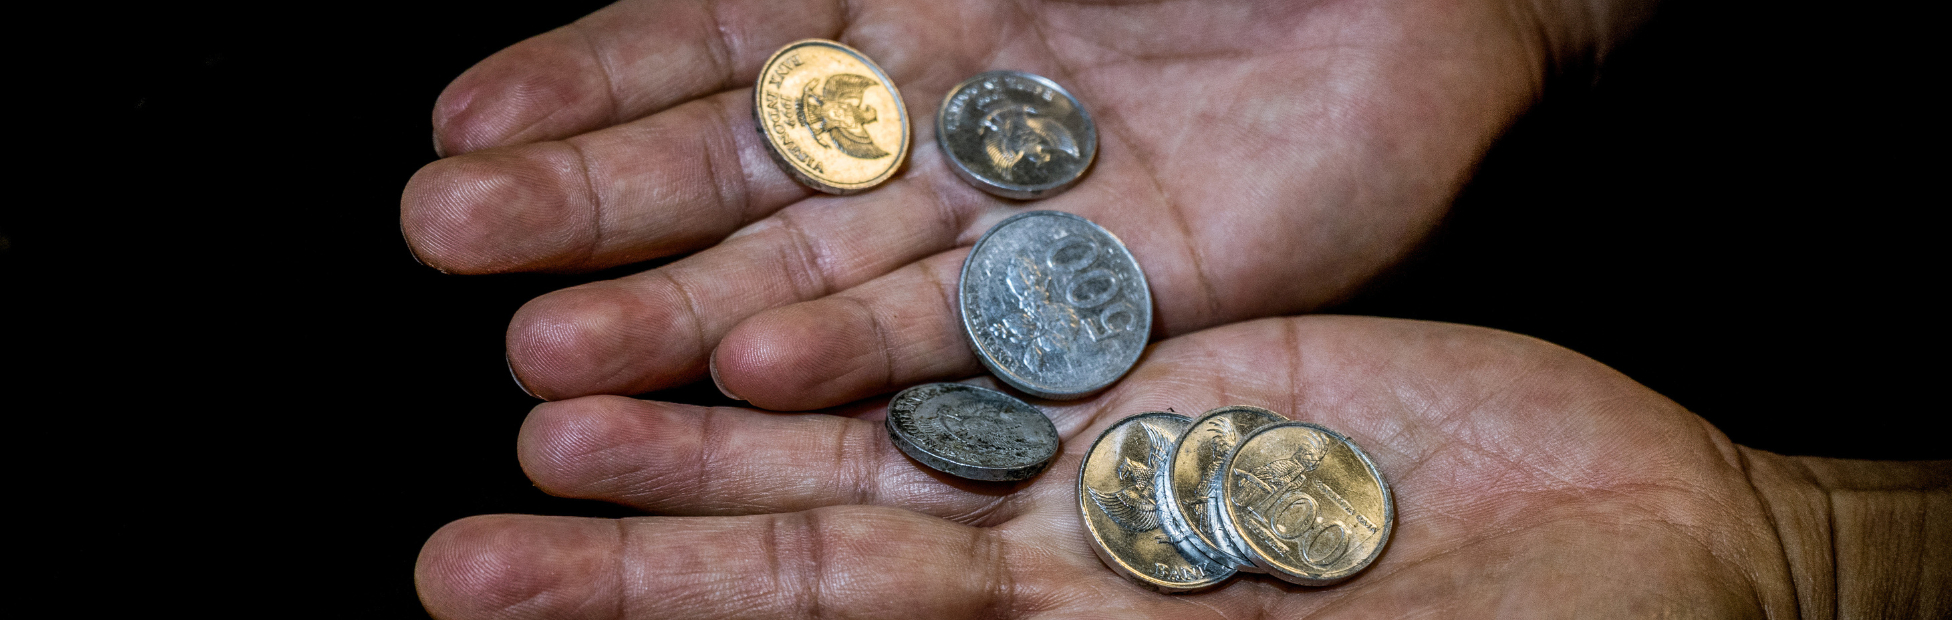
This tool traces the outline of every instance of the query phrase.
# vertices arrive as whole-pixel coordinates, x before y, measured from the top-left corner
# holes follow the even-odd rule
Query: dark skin
[[[1250,319],[1315,309],[1342,297],[1405,254],[1433,226],[1490,142],[1537,97],[1553,66],[1596,60],[1645,12],[1635,3],[1471,1],[1085,4],[628,0],[497,54],[454,81],[435,107],[435,143],[445,157],[418,173],[403,196],[402,227],[417,257],[448,272],[579,271],[692,252],[654,271],[546,294],[521,309],[508,330],[509,365],[525,388],[543,398],[518,439],[523,466],[545,492],[619,502],[660,516],[622,520],[485,515],[446,526],[424,547],[415,578],[428,609],[440,618],[1139,616],[1212,617],[1336,615],[1826,617],[1893,601],[1922,617],[1942,616],[1947,582],[1948,465],[1799,460],[1742,448],[1678,405],[1588,358],[1526,337],[1472,327],[1341,317]],[[879,394],[920,382],[978,375],[947,294],[968,245],[995,221],[1028,207],[980,194],[950,174],[921,121],[908,168],[884,186],[849,198],[813,194],[774,165],[751,128],[749,84],[774,48],[804,37],[837,38],[873,56],[901,87],[912,119],[929,119],[947,88],[977,71],[1007,67],[1048,75],[1076,92],[1100,122],[1100,158],[1082,184],[1033,208],[1078,212],[1122,236],[1145,268],[1157,304],[1156,343],[1132,374],[1105,394],[1048,408],[1065,439],[1065,454],[1041,477],[1014,487],[981,486],[929,474],[887,444]],[[1246,576],[1204,593],[1172,597],[1143,591],[1099,565],[1075,516],[1078,452],[1116,419],[1146,410],[1200,411],[1224,404],[1253,404],[1341,430],[1370,452],[1397,492],[1398,531],[1380,561],[1348,583],[1314,590]],[[814,415],[703,408],[622,398],[707,377],[760,409],[813,410],[862,403]]]
[[[506,515],[474,517],[446,526],[422,550],[417,576],[423,602],[440,618],[859,617],[1124,617],[1207,618],[1340,616],[1555,617],[1826,617],[1871,599],[1944,609],[1944,598],[1907,602],[1902,594],[1946,585],[1948,525],[1950,466],[1790,458],[1740,447],[1686,409],[1589,358],[1535,339],[1487,329],[1410,321],[1328,316],[1260,320],[1217,328],[1159,343],[1119,386],[1091,400],[1046,407],[1064,438],[1063,453],[1047,472],[1021,486],[970,485],[932,474],[892,448],[880,423],[883,406],[813,415],[702,407],[597,396],[544,404],[532,412],[517,442],[524,470],[547,493],[617,502],[663,516],[616,520]],[[1123,416],[1151,410],[1194,412],[1225,404],[1252,404],[1341,430],[1366,449],[1395,491],[1398,528],[1384,554],[1368,571],[1332,588],[1299,588],[1262,576],[1242,576],[1201,594],[1170,596],[1143,590],[1099,564],[1078,516],[1075,475],[1090,440]],[[1847,579],[1827,526],[1841,549],[1904,548],[1867,564],[1888,572],[1889,579]]]

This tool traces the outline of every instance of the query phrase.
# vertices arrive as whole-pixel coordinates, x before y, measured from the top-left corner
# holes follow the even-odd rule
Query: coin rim
[[[1147,411],[1118,420],[1101,432],[1084,454],[1079,465],[1074,497],[1080,519],[1086,530],[1090,545],[1102,562],[1115,573],[1151,590],[1167,593],[1183,593],[1204,589],[1223,583],[1235,575],[1237,571],[1218,562],[1214,563],[1226,567],[1226,572],[1219,577],[1210,577],[1209,581],[1183,585],[1176,582],[1166,582],[1130,569],[1124,561],[1117,558],[1103,541],[1092,521],[1089,517],[1085,481],[1085,471],[1097,447],[1115,430],[1129,422],[1148,417],[1170,417],[1191,421],[1187,416],[1169,412]],[[1173,550],[1180,551],[1175,544]]]
[[[1255,548],[1251,538],[1242,535],[1242,540],[1256,557],[1252,558],[1272,575],[1287,582],[1310,586],[1327,586],[1347,580],[1372,565],[1382,554],[1393,536],[1394,522],[1394,507],[1393,490],[1369,456],[1358,444],[1340,432],[1314,423],[1299,421],[1291,421],[1262,427],[1247,435],[1226,459],[1227,467],[1231,467],[1236,455],[1258,436],[1276,429],[1297,426],[1305,427],[1326,433],[1336,440],[1344,442],[1365,466],[1378,482],[1384,502],[1384,511],[1381,537],[1373,551],[1361,562],[1338,574],[1313,577],[1294,571]],[[1229,496],[1227,501],[1223,502],[1228,526],[1238,530],[1234,506]],[[1223,483],[1223,489],[1231,490],[1230,485]]]
[[[828,194],[849,195],[864,191],[885,182],[905,166],[912,135],[904,101],[898,88],[877,63],[858,50],[834,40],[815,38],[806,38],[788,43],[775,52],[762,64],[752,98],[752,114],[756,129],[760,134],[770,156],[804,185]],[[771,66],[784,54],[794,49],[812,45],[824,45],[834,47],[857,58],[877,76],[890,92],[896,105],[902,137],[893,163],[881,174],[869,180],[858,183],[835,183],[816,177],[798,163],[784,156],[774,142],[773,136],[762,115],[764,89],[761,85]]]
[[[963,333],[979,361],[996,377],[1012,387],[1033,396],[1055,400],[1073,400],[1087,397],[1109,387],[1129,373],[1150,342],[1154,314],[1147,275],[1127,245],[1117,235],[1086,218],[1067,212],[1051,210],[1036,210],[1013,215],[995,224],[972,245],[959,272],[956,303]],[[1017,220],[1052,215],[1075,219],[1088,225],[1110,238],[1139,275],[1145,317],[1143,339],[1121,371],[1102,382],[1077,391],[1058,391],[1035,385],[998,366],[986,353],[971,326],[965,298],[968,292],[965,288],[974,260],[992,236]]]
[[[1031,478],[1047,469],[1061,451],[1062,439],[1049,417],[1039,408],[1004,392],[962,383],[945,382],[918,385],[902,390],[891,399],[884,425],[892,442],[900,451],[934,470],[966,479],[994,482],[1014,482]],[[1001,468],[973,465],[935,454],[891,422],[904,395],[912,391],[932,387],[986,392],[1023,405],[1036,412],[1053,439],[1051,452],[1039,462],[1021,467]]]
[[[1247,410],[1268,414],[1279,421],[1262,426],[1270,426],[1294,421],[1279,413],[1262,407],[1248,405],[1225,405],[1211,409],[1192,419],[1186,432],[1176,440],[1168,457],[1169,466],[1165,484],[1155,487],[1162,506],[1171,506],[1170,511],[1162,509],[1167,518],[1175,521],[1194,535],[1188,539],[1200,553],[1221,563],[1232,564],[1239,571],[1253,573],[1266,573],[1265,569],[1254,563],[1251,558],[1234,556],[1210,539],[1184,512],[1177,501],[1178,492],[1172,485],[1172,470],[1177,466],[1177,456],[1187,440],[1192,437],[1192,430],[1209,418],[1235,410]],[[1218,459],[1222,468],[1229,467],[1232,455],[1232,451]],[[1246,436],[1251,436],[1251,432],[1241,439],[1241,444],[1245,443]]]
[[[1015,70],[992,70],[977,74],[952,87],[945,95],[936,115],[936,141],[956,175],[980,190],[990,194],[1011,199],[1028,200],[1043,198],[1065,191],[1082,179],[1095,162],[1097,139],[1095,121],[1075,95],[1051,79],[1037,74]],[[1076,174],[1067,179],[1038,185],[1012,184],[986,178],[972,171],[967,164],[955,154],[948,141],[946,122],[950,101],[966,87],[988,77],[1002,75],[1021,77],[1038,82],[1066,97],[1085,122],[1089,139],[1079,141],[1087,146],[1084,162]]]

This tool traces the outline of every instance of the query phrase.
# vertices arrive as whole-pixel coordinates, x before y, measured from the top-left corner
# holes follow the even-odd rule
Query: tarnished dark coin
[[[1045,77],[1018,71],[989,71],[972,77],[950,90],[937,114],[937,139],[953,170],[966,181],[990,194],[1019,199],[1034,199],[1060,192],[1077,182],[1095,159],[1097,136],[1094,123],[1082,105],[1067,90]]]
[[[1162,524],[1156,501],[1155,486],[1163,482],[1169,450],[1189,423],[1188,418],[1173,413],[1149,412],[1123,419],[1102,433],[1088,452],[1080,468],[1077,493],[1079,510],[1095,552],[1113,571],[1148,588],[1164,592],[1185,592],[1215,585],[1234,575],[1236,570],[1199,555],[1185,553]]]
[[[1168,462],[1172,465],[1166,472],[1166,483],[1157,487],[1162,518],[1188,530],[1191,535],[1184,538],[1184,547],[1246,572],[1266,572],[1250,561],[1239,548],[1238,534],[1226,526],[1221,484],[1225,477],[1227,460],[1244,436],[1264,426],[1288,422],[1285,417],[1263,408],[1237,405],[1213,409],[1193,420],[1188,429],[1177,441]]]
[[[1147,343],[1152,320],[1151,299],[1142,270],[1119,239],[1083,217],[1055,211],[1031,211],[1004,219],[977,241],[961,269],[958,300],[963,327],[980,361],[1000,380],[1026,393],[1052,399],[1080,398],[1107,387],[1129,371]]]
[[[754,91],[754,117],[770,153],[780,165],[807,186],[827,193],[848,194],[871,188],[892,176],[906,159],[910,140],[910,127],[898,89],[876,64],[858,51],[832,40],[808,39],[790,43],[775,53],[763,66]]]
[[[1233,453],[1222,488],[1228,524],[1239,533],[1247,559],[1282,580],[1305,585],[1327,585],[1347,579],[1373,563],[1387,543],[1393,528],[1393,501],[1389,487],[1367,455],[1343,435],[1320,426],[1300,421],[1264,426],[1245,437]]]
[[[1012,396],[989,389],[959,383],[937,383],[911,387],[897,394],[889,405],[886,426],[893,444],[912,458],[936,470],[964,478],[987,481],[1015,481],[1029,478],[1044,470],[1058,452],[1059,436],[1051,421],[1038,409]]]

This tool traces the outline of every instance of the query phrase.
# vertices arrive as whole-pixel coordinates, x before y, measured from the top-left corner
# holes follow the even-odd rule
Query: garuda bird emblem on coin
[[[1142,422],[1138,423],[1148,435],[1148,447],[1145,464],[1125,456],[1116,471],[1118,479],[1127,483],[1124,487],[1108,493],[1087,487],[1087,491],[1094,502],[1121,527],[1134,532],[1146,532],[1160,527],[1154,490],[1157,479],[1155,474],[1167,466],[1166,459],[1173,446],[1173,438],[1163,431]]]
[[[863,159],[877,159],[890,154],[874,144],[865,126],[877,120],[879,115],[872,106],[863,103],[863,90],[878,85],[873,79],[853,74],[835,74],[822,81],[817,79],[808,82],[797,105],[799,120],[812,131],[813,139],[823,147],[836,148],[853,157]]]

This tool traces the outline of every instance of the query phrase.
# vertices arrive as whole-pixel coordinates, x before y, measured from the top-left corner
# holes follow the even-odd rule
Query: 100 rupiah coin
[[[849,194],[865,190],[886,181],[899,169],[908,153],[911,132],[899,91],[885,73],[861,52],[832,40],[810,39],[792,42],[775,53],[763,66],[754,91],[754,117],[770,153],[779,164],[801,182],[817,190],[835,194]]]
[[[1369,457],[1348,438],[1330,429],[1300,421],[1263,426],[1244,438],[1229,461],[1222,491],[1228,524],[1239,534],[1247,558],[1276,578],[1303,585],[1329,585],[1351,577],[1374,562],[1388,542],[1393,528],[1393,501],[1390,489]]]
[[[1221,485],[1227,471],[1226,462],[1243,437],[1264,426],[1288,422],[1285,417],[1261,407],[1234,405],[1210,410],[1193,420],[1185,433],[1177,440],[1170,457],[1165,483],[1158,485],[1159,503],[1163,519],[1189,533],[1182,539],[1182,546],[1245,572],[1261,573],[1266,571],[1249,560],[1237,533],[1226,526]]]
[[[1190,422],[1184,415],[1152,411],[1123,419],[1102,433],[1087,453],[1080,469],[1076,499],[1095,554],[1115,572],[1147,588],[1163,592],[1185,592],[1217,585],[1235,574],[1234,569],[1199,555],[1184,553],[1160,519],[1154,487],[1165,478],[1159,474],[1169,466],[1166,460],[1174,442]]]
[[[1012,216],[995,225],[976,242],[963,264],[958,285],[958,302],[963,328],[982,364],[1004,382],[1021,391],[1044,398],[1071,399],[1087,396],[1112,384],[1130,370],[1147,344],[1152,321],[1151,297],[1141,267],[1117,237],[1083,217],[1055,211],[1033,211]]]
[[[990,194],[1017,199],[1036,199],[1060,192],[1077,182],[1094,161],[1097,141],[1096,127],[1086,110],[1070,92],[1048,78],[1020,71],[989,71],[972,77],[955,87],[946,95],[937,115],[937,140],[955,173],[970,184]]]
[[[987,481],[1015,481],[1027,479],[1044,470],[1056,455],[1060,440],[1054,425],[1041,411],[1017,398],[989,389],[959,383],[935,383],[906,388],[892,399],[885,424],[893,444],[910,457],[935,470],[968,479]]]

